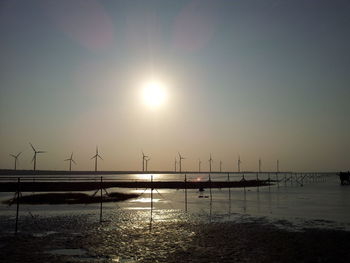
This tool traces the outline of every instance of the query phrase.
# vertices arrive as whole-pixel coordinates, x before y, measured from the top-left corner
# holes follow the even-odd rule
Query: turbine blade
[[[102,161],[103,159],[100,155],[97,155]]]
[[[19,152],[16,156],[17,159],[21,154],[23,152]]]
[[[37,153],[47,153],[47,151],[37,151]]]
[[[34,162],[35,158],[35,155],[34,155],[31,162]]]
[[[66,159],[63,161],[70,161],[70,159]]]
[[[36,152],[35,148],[34,147],[31,143],[29,143],[34,152]]]
[[[93,159],[97,157],[97,155],[94,155],[94,156],[90,158]]]
[[[72,159],[71,159],[74,164],[76,164],[76,162]]]
[[[15,158],[18,158],[14,155],[12,154],[8,154],[11,156]]]

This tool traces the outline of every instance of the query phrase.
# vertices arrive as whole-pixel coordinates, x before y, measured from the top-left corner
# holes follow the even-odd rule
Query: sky
[[[202,170],[208,169],[210,152],[214,161],[212,170],[218,170],[221,159],[223,171],[237,171],[237,158],[242,158],[241,170],[257,170],[260,157],[263,171],[275,171],[278,158],[281,171],[337,171],[350,169],[350,2],[345,0],[215,0],[176,1],[170,0],[116,0],[34,1],[0,0],[0,168],[13,168],[14,160],[9,154],[22,153],[19,159],[18,169],[31,169],[33,153],[29,143],[39,150],[48,151],[38,156],[37,169],[67,170],[69,164],[63,161],[74,151],[75,170],[93,170],[94,164],[92,159],[97,145],[103,160],[99,164],[99,170],[140,170],[142,166],[142,150],[150,157],[149,170],[173,170],[175,158],[179,152],[186,158],[183,162],[183,170],[198,170],[198,159],[202,160]],[[143,87],[152,80],[160,83],[167,99],[158,107],[151,107],[143,102]]]

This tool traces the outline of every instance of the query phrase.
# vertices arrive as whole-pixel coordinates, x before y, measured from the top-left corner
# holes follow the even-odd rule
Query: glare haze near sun
[[[238,157],[241,161],[241,170],[257,171],[261,158],[263,171],[275,171],[278,159],[281,171],[332,171],[349,170],[350,62],[350,2],[343,0],[320,0],[316,1],[294,0],[176,0],[151,0],[147,1],[101,0],[20,1],[2,0],[0,6],[0,168],[14,168],[14,155],[22,152],[18,158],[17,169],[33,169],[33,151],[29,144],[47,152],[37,156],[37,169],[65,170],[69,165],[63,161],[74,153],[74,170],[94,170],[94,163],[90,158],[96,153],[96,145],[103,159],[98,162],[98,170],[142,170],[142,151],[149,157],[148,170],[174,170],[174,162],[179,153],[187,158],[182,161],[182,170],[187,171],[198,171],[198,159],[202,161],[202,171],[209,170],[209,158],[212,154],[212,170],[219,170],[222,161],[222,171],[237,171]]]

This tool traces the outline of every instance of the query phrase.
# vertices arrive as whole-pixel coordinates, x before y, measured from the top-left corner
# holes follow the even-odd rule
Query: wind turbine
[[[37,154],[44,153],[46,153],[46,151],[37,151],[31,143],[29,143],[34,152],[34,156],[33,157],[32,162],[34,162],[34,166],[33,169],[35,172],[36,168],[36,164]]]
[[[20,156],[21,152],[20,152],[16,155],[10,154],[10,156],[12,156],[15,160],[14,166],[14,170],[16,170],[17,166],[18,157]]]
[[[261,173],[261,167],[262,165],[261,158],[259,158],[259,173]]]
[[[202,163],[200,159],[198,159],[199,172],[201,172],[201,163]]]
[[[212,164],[213,160],[211,154],[210,155],[210,159],[208,160],[209,162],[209,170],[211,173],[212,168]]]
[[[98,152],[98,148],[96,145],[96,154],[90,159],[95,159],[95,172],[97,172],[97,160],[99,157],[102,161],[103,160],[101,156],[100,156]]]
[[[65,161],[69,161],[69,171],[71,171],[72,161],[75,165],[76,163],[73,159],[73,153],[72,151],[70,158],[68,159],[63,160]]]
[[[220,159],[220,172],[222,172],[222,161]]]
[[[145,161],[146,166],[145,164],[146,167],[146,171],[148,171],[148,160],[149,162],[151,158],[146,158]]]
[[[179,159],[179,170],[181,174],[182,168],[182,160],[185,159],[182,155],[181,157],[181,155],[178,151]]]
[[[174,163],[174,170],[176,173],[177,165],[177,160],[175,156]]]
[[[240,155],[238,158],[238,172],[240,172],[240,168],[241,162]]]
[[[145,166],[146,158],[148,158],[148,156],[144,154],[143,150],[142,153],[142,171],[145,171]]]
[[[277,173],[279,173],[279,160],[277,160]]]

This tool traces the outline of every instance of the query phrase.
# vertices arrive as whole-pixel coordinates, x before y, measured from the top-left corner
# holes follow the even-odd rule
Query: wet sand
[[[245,223],[239,222],[223,222],[209,223],[198,217],[189,216],[183,213],[164,221],[158,220],[153,222],[151,232],[146,218],[148,212],[118,210],[105,216],[106,222],[99,224],[96,215],[44,217],[28,216],[22,217],[19,226],[20,231],[16,236],[12,233],[14,225],[13,218],[0,217],[0,262],[350,262],[350,232],[340,230],[312,229],[305,229],[294,231],[278,228],[274,225],[260,220]],[[167,210],[163,213],[172,213]]]

